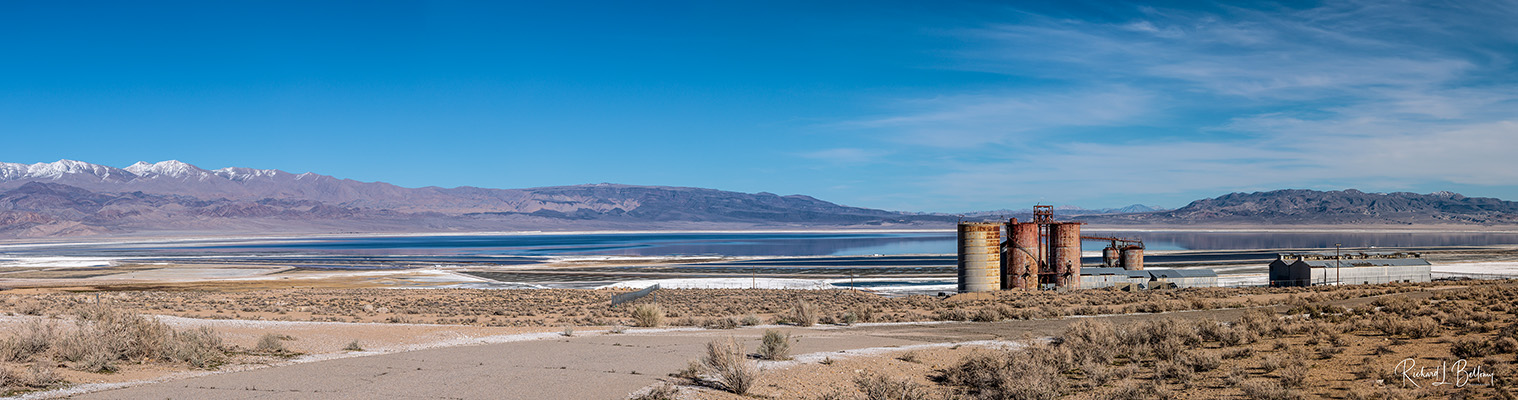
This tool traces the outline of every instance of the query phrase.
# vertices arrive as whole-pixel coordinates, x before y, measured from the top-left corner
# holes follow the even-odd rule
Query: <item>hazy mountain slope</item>
[[[842,206],[805,196],[780,196],[767,193],[749,194],[708,189],[604,184],[522,189],[450,188],[404,188],[384,183],[361,182],[310,173],[292,174],[281,171],[234,168],[207,170],[176,161],[135,164],[123,169],[66,160],[28,165],[0,163],[0,236],[22,237],[163,231],[276,232],[344,231],[351,232],[610,229],[739,229],[763,227],[918,226],[946,226],[954,218],[940,215],[920,215]]]
[[[1373,225],[1396,224],[1518,224],[1518,203],[1492,198],[1474,198],[1448,192],[1421,194],[1401,192],[1393,193],[1367,193],[1352,189],[1340,191],[1321,191],[1293,189],[1250,193],[1233,193],[1215,198],[1198,200],[1176,210],[1095,217],[1086,219],[1091,222],[1105,223],[1182,224],[1366,224]]]
[[[850,227],[948,228],[959,218],[1027,217],[1028,210],[1004,210],[958,215],[907,213],[844,206],[801,195],[782,196],[769,193],[741,193],[699,188],[602,184],[513,189],[423,187],[406,188],[380,182],[362,182],[316,174],[242,168],[204,169],[177,161],[134,164],[123,169],[65,160],[51,163],[23,164],[0,163],[0,238],[143,233],[457,232],[464,231],[672,229],[724,229]],[[1103,224],[1184,225],[1337,224],[1518,224],[1518,203],[1489,198],[1471,198],[1452,193],[1366,193],[1351,189],[1343,191],[1286,190],[1232,194],[1196,201],[1180,209],[1159,211],[1140,204],[1116,209],[1089,210],[1064,205],[1055,211],[1058,217]]]

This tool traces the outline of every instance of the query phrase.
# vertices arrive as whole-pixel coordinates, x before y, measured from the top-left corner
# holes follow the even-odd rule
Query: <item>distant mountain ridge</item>
[[[1174,210],[1102,216],[1086,219],[1093,223],[1134,224],[1257,224],[1273,225],[1318,224],[1414,225],[1419,224],[1473,224],[1490,225],[1518,223],[1518,203],[1494,198],[1470,197],[1447,191],[1422,194],[1404,192],[1386,193],[1368,193],[1353,189],[1338,191],[1321,191],[1297,189],[1261,192],[1233,193],[1209,199],[1198,200]]]
[[[751,194],[696,188],[599,184],[520,189],[454,188],[405,188],[381,182],[362,182],[311,173],[293,174],[284,171],[243,168],[203,169],[180,161],[140,162],[122,169],[63,159],[52,163],[24,164],[0,163],[0,237],[24,237],[107,234],[155,231],[184,232],[412,232],[601,229],[732,229],[838,227],[903,227],[946,226],[954,217],[907,213],[843,206],[802,195]]]
[[[1024,217],[1032,210],[1000,210],[956,215],[902,212],[844,206],[807,196],[733,192],[702,188],[597,184],[516,189],[403,187],[381,182],[362,182],[312,173],[294,174],[278,170],[233,167],[209,170],[178,161],[140,162],[122,169],[62,159],[58,162],[31,164],[0,163],[0,238],[130,234],[450,232],[508,231],[877,228],[950,228],[955,220]],[[1489,198],[1473,198],[1454,193],[1368,193],[1350,189],[1342,191],[1287,190],[1231,194],[1193,202],[1179,209],[1165,210],[1138,204],[1122,208],[1089,210],[1071,206],[1057,207],[1056,216],[1098,224],[1166,225],[1303,225],[1518,224],[1518,203]]]
[[[1133,204],[1128,206],[1115,208],[1088,209],[1077,206],[1063,205],[1054,207],[1056,214],[1064,216],[1085,216],[1094,215],[1138,213],[1160,211],[1167,210],[1161,207],[1138,204]],[[1001,216],[1030,215],[1035,211],[1031,208],[1013,210],[1009,209],[975,212],[962,214],[967,217],[988,217]]]

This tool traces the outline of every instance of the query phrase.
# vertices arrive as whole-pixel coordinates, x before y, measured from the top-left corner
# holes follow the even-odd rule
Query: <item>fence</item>
[[[644,297],[659,289],[658,283],[651,286],[637,291],[615,295],[610,301],[609,305],[614,306]]]

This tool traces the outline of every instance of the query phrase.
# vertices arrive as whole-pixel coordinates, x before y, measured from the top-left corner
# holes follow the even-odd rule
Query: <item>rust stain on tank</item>
[[[958,226],[958,291],[962,293],[967,292],[992,291],[1001,289],[1001,234],[1002,224],[989,222],[961,222]]]
[[[1049,223],[1049,248],[1048,261],[1054,275],[1053,279],[1056,286],[1064,288],[1079,286],[1081,242],[1080,233],[1080,223]]]
[[[1144,270],[1143,252],[1144,248],[1139,246],[1127,246],[1122,251],[1121,261],[1122,267],[1126,270]]]
[[[1010,236],[1007,254],[1008,260],[1008,269],[1004,275],[1011,282],[1004,282],[1003,286],[1009,289],[1036,289],[1040,262],[1044,257],[1040,250],[1040,235],[1038,223],[1019,223],[1014,220],[1008,226]]]

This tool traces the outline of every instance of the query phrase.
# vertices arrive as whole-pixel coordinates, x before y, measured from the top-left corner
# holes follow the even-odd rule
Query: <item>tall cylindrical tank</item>
[[[1122,266],[1125,270],[1144,270],[1143,259],[1143,247],[1130,245],[1123,249],[1121,258]]]
[[[969,292],[994,291],[1001,288],[1000,280],[1001,274],[1000,249],[1001,223],[961,222],[958,226],[958,291],[962,293]]]
[[[1039,261],[1042,257],[1039,247],[1040,239],[1039,225],[1035,223],[1017,223],[1015,219],[1008,226],[1009,235],[1006,267],[1004,271],[1002,284],[1004,289],[1032,289],[1036,288]]]
[[[1104,248],[1102,254],[1104,267],[1118,267],[1120,263],[1120,256],[1121,258],[1120,250],[1115,245]]]
[[[1054,223],[1049,225],[1049,261],[1055,275],[1055,283],[1057,287],[1066,288],[1077,288],[1079,284],[1079,278],[1081,263],[1080,223]]]

